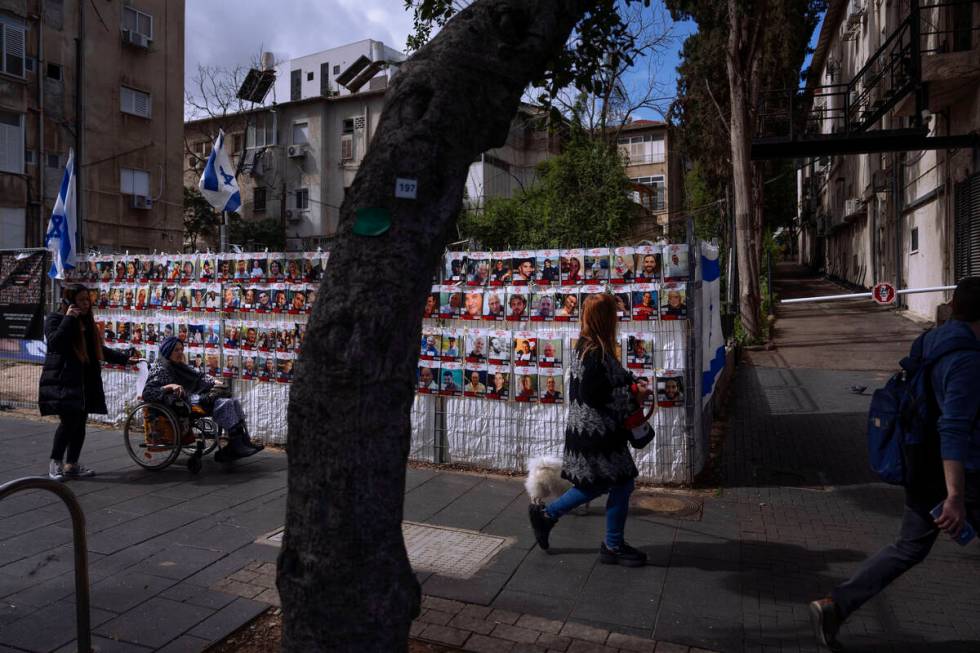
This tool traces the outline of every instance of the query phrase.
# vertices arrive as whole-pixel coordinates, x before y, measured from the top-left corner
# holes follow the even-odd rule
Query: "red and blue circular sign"
[[[873,300],[880,305],[889,305],[895,302],[896,296],[896,290],[892,284],[885,282],[879,282],[874,287],[872,291]]]

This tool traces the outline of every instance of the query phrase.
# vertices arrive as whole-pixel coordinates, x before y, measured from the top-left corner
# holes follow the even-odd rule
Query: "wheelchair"
[[[164,469],[174,463],[182,453],[188,457],[187,468],[192,474],[197,474],[202,466],[202,458],[217,449],[223,429],[197,404],[178,401],[173,406],[161,403],[143,401],[141,396],[147,375],[147,364],[141,361],[139,379],[137,383],[137,404],[127,412],[123,430],[125,448],[131,459],[145,469],[155,471]]]

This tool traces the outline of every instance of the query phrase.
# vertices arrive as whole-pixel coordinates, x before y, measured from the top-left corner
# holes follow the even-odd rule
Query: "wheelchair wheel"
[[[201,456],[204,456],[209,454],[217,448],[222,432],[221,428],[211,417],[202,417],[195,420],[192,425],[192,430],[195,436],[202,444]],[[186,455],[191,456],[197,454],[197,442],[196,444],[183,446],[183,450]]]
[[[139,404],[127,417],[124,428],[124,441],[127,452],[133,461],[145,469],[154,470],[162,469],[173,463],[181,453],[180,437],[181,429],[178,421],[170,410],[162,404],[144,403]]]

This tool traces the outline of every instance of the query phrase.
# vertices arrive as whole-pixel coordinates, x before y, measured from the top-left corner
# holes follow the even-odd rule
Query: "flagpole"
[[[228,252],[228,215],[227,211],[222,211],[222,217],[220,225],[220,252]]]

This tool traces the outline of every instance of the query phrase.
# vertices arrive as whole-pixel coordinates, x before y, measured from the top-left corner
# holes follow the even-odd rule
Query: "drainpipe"
[[[44,105],[44,93],[43,78],[41,72],[41,66],[44,59],[43,40],[44,18],[44,0],[40,0],[37,36],[37,53],[35,71],[37,86],[38,119],[37,134],[37,154],[35,162],[38,176],[38,227],[39,243],[43,244],[44,235],[46,227],[44,222],[45,208],[44,199],[45,163],[43,159],[44,155],[44,122],[45,118]]]
[[[902,185],[902,175],[903,159],[901,153],[895,153],[892,180],[892,188],[895,219],[895,280],[894,284],[897,291],[902,288],[903,242],[903,213],[904,195]],[[897,295],[895,304],[898,309],[904,307],[905,303],[902,295]]]
[[[84,131],[84,42],[85,20],[84,2],[78,2],[78,35],[76,39],[76,100],[75,104],[76,116],[76,133],[75,164],[76,186],[76,252],[85,252],[84,235],[85,184],[84,183],[85,173],[83,165],[84,141],[83,137]]]

